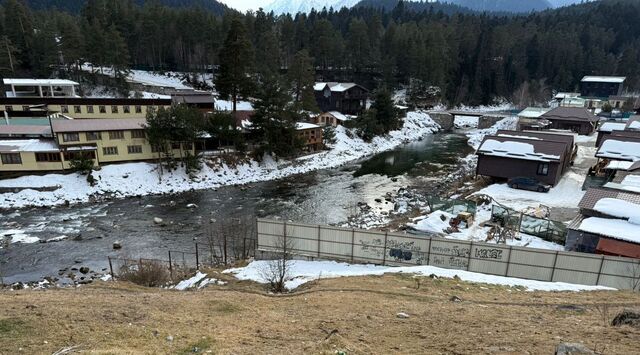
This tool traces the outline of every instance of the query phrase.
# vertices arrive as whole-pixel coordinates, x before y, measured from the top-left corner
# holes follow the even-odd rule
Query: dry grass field
[[[466,283],[455,280],[420,278],[420,284],[410,275],[387,275],[378,277],[361,277],[328,279],[308,285],[294,293],[283,296],[269,295],[261,285],[230,280],[226,286],[213,286],[197,291],[179,291],[144,288],[121,282],[100,283],[80,288],[33,291],[0,291],[0,354],[51,354],[63,348],[74,346],[74,353],[111,354],[303,354],[552,354],[557,343],[564,342],[580,342],[602,354],[631,354],[640,352],[640,330],[629,327],[612,327],[608,323],[622,308],[640,308],[640,295],[627,292],[556,293],[523,291],[518,289]],[[403,319],[396,316],[400,312],[406,312],[410,318]],[[451,301],[452,296],[460,297],[460,302]],[[225,274],[214,277],[230,279]]]

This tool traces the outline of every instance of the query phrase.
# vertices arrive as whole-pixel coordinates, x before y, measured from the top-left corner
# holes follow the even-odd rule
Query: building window
[[[135,112],[138,113],[142,113],[142,106],[138,105],[136,105],[135,108]]]
[[[77,113],[78,114],[82,112],[81,107],[82,106],[76,105],[74,107],[74,113]]]
[[[2,153],[0,156],[3,165],[4,164],[18,164],[18,165],[22,164],[20,153]]]
[[[99,107],[99,113],[103,113],[102,114],[106,113],[106,107],[101,105]]]
[[[118,155],[118,148],[116,147],[103,147],[103,155]]]
[[[143,130],[132,130],[131,133],[131,137],[134,138],[146,138],[145,131]]]
[[[142,146],[140,145],[135,145],[131,146],[128,146],[127,149],[129,154],[141,154],[142,152]]]
[[[129,112],[130,114],[130,107],[129,105],[125,105],[124,107],[123,105],[123,112],[128,114]]]
[[[13,106],[5,106],[5,111],[9,112],[13,111]]]
[[[101,133],[99,132],[87,132],[86,135],[86,140],[89,141],[94,141],[101,140]]]
[[[549,163],[540,163],[538,164],[537,175],[540,175],[547,176],[549,172]]]
[[[180,143],[172,143],[171,146],[172,150],[179,150],[180,148]]]
[[[93,114],[94,112],[94,107],[92,105],[88,105],[87,107],[86,105],[87,113]]]
[[[118,106],[116,105],[112,105],[111,108],[111,113],[118,113],[119,109],[118,111]]]
[[[62,105],[61,108],[61,112],[64,113],[69,113],[69,107],[66,105]]]
[[[35,156],[37,162],[60,162],[61,158],[59,153],[36,153]]]
[[[67,161],[83,158],[94,160],[95,160],[95,152],[93,151],[88,151],[83,152],[76,151],[72,152],[65,152],[64,155],[64,159]]]
[[[27,105],[23,105],[22,108],[23,111],[30,111],[30,107]]]
[[[122,131],[110,131],[109,133],[109,137],[111,140],[120,139],[124,139],[124,132]]]
[[[79,141],[79,134],[77,133],[64,133],[63,136],[63,141],[66,142],[75,142]]]

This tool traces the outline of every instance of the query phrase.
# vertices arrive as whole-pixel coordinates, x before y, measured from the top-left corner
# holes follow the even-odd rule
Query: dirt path
[[[640,340],[640,330],[626,327],[616,328],[607,325],[616,312],[626,307],[640,307],[640,295],[626,292],[601,292],[567,293],[527,292],[517,289],[439,279],[415,278],[409,275],[386,275],[379,277],[328,279],[310,284],[296,293],[284,296],[267,295],[260,285],[230,280],[228,285],[187,292],[143,288],[123,283],[106,283],[75,289],[0,292],[0,353],[50,354],[63,347],[79,346],[80,352],[116,354],[170,354],[193,353],[195,347],[200,353],[239,354],[277,354],[288,353],[335,354],[341,351],[347,354],[400,353],[453,354],[550,354],[559,342],[583,342],[589,347],[608,354],[638,354],[637,344]],[[409,319],[397,318],[399,312],[408,313]],[[451,302],[453,296],[459,297],[462,302]]]

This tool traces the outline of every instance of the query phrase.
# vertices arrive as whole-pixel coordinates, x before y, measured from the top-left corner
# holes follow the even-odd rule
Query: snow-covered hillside
[[[277,14],[282,14],[286,13],[295,14],[299,12],[307,13],[314,9],[319,11],[326,7],[327,9],[331,8],[338,10],[344,7],[350,8],[356,5],[361,0],[276,0],[265,7],[265,11],[269,12],[272,11]]]

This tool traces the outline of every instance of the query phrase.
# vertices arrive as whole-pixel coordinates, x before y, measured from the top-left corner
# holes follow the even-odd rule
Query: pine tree
[[[258,100],[254,106],[255,112],[252,118],[252,127],[251,134],[254,140],[258,145],[256,152],[259,158],[265,154],[272,154],[280,158],[294,156],[299,153],[302,147],[302,142],[297,133],[296,127],[297,123],[302,117],[295,107],[291,102],[288,90],[281,84],[281,80],[277,77],[273,77],[265,81],[258,95]]]
[[[326,125],[323,129],[323,143],[326,147],[326,145],[331,145],[336,143],[336,134],[335,129],[334,127],[330,125]]]
[[[253,89],[253,82],[250,76],[253,66],[253,53],[251,43],[248,39],[244,25],[239,18],[235,17],[232,21],[225,41],[219,53],[220,66],[216,83],[216,88],[222,99],[231,99],[233,103],[233,109],[234,115],[237,110],[237,102],[239,98],[245,98],[249,96]]]
[[[301,50],[295,54],[291,65],[287,74],[288,79],[291,86],[294,99],[294,102],[299,105],[302,109],[313,112],[320,112],[315,97],[314,87],[315,81],[315,71],[313,65],[313,61],[307,50]]]

